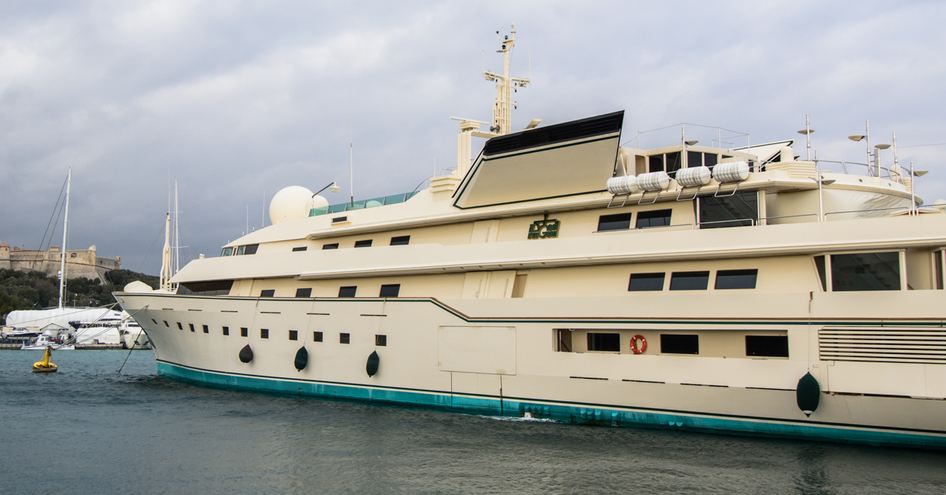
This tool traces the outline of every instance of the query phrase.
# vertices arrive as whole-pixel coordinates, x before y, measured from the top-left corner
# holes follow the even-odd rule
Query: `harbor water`
[[[234,392],[182,384],[156,375],[153,353],[145,351],[77,351],[54,353],[61,372],[39,376],[29,371],[41,352],[1,351],[0,356],[0,493],[543,493],[933,493],[946,493],[946,453],[711,435],[647,429],[578,426],[544,421],[489,417],[362,403]],[[127,356],[123,372],[117,372]]]

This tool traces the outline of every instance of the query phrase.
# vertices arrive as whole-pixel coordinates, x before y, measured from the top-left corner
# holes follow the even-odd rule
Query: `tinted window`
[[[371,239],[366,239],[364,240],[359,240],[355,242],[354,247],[356,248],[369,247],[373,244]]]
[[[323,340],[323,332],[319,331],[314,331],[313,334],[313,341],[316,342],[322,342]]]
[[[406,235],[404,236],[396,236],[391,238],[390,245],[394,246],[399,245],[408,245],[410,241],[410,235]]]
[[[707,289],[709,275],[709,271],[695,271],[693,272],[676,272],[672,273],[670,285],[670,290],[703,290]]]
[[[787,336],[765,336],[747,335],[745,338],[747,356],[774,357],[788,357],[788,340]]]
[[[325,250],[336,249],[340,248],[338,243],[328,243],[322,245],[322,249]]]
[[[669,175],[674,176],[676,171],[682,168],[681,153],[679,152],[675,152],[671,153],[666,153],[666,170]]]
[[[247,245],[245,246],[243,254],[247,255],[256,254],[258,249],[258,244],[250,244],[252,245]]]
[[[293,341],[298,340],[298,331],[296,330],[289,330],[289,335],[288,333],[289,340]]]
[[[263,339],[268,339],[269,337],[269,330],[264,328],[262,329],[260,329],[260,337]]]
[[[356,292],[357,290],[357,286],[343,286],[339,288],[338,297],[355,297]]]
[[[202,325],[202,329],[203,333],[207,334],[209,333],[209,329],[208,325]]]
[[[699,340],[698,335],[678,334],[660,334],[660,340],[661,348],[660,352],[670,354],[699,354]]]
[[[275,291],[274,289],[267,289],[265,290],[261,290],[260,295],[260,297],[274,297]]]
[[[687,168],[696,168],[702,166],[702,158],[703,154],[701,152],[691,151],[687,151]]]
[[[626,230],[630,228],[631,213],[624,213],[620,214],[604,215],[599,217],[599,221],[597,231]]]
[[[376,335],[376,343],[375,341],[376,346],[386,346],[386,335]]]
[[[222,329],[222,333],[224,336],[228,336],[229,334],[229,327],[227,326],[223,326]]]
[[[379,297],[398,297],[400,286],[399,284],[387,284],[381,286]]]
[[[297,288],[296,290],[295,297],[300,298],[306,298],[311,297],[312,288]]]
[[[704,155],[704,166],[705,166],[711,169],[717,164],[718,155],[714,154],[706,153]]]
[[[663,161],[663,157],[662,153],[657,155],[653,155],[649,157],[649,164],[648,171],[653,172],[664,171]]]
[[[350,334],[348,333],[340,333],[340,343],[343,344],[349,344],[350,342]]]
[[[756,191],[743,191],[730,196],[722,196],[718,197],[710,196],[698,198],[700,225],[701,229],[744,226],[752,226],[758,219],[758,197]]]
[[[597,351],[620,352],[620,339],[618,333],[589,333],[587,336],[588,351]]]
[[[758,269],[746,269],[742,270],[718,270],[715,285],[715,289],[753,289],[756,287],[757,273]]]
[[[241,337],[248,337],[248,328],[245,327],[241,327],[240,330]]]
[[[831,255],[832,290],[837,291],[900,290],[900,280],[899,252],[887,252],[885,253],[866,253]]]
[[[659,291],[663,290],[665,277],[665,273],[638,273],[634,274],[631,274],[628,289],[630,291]]]
[[[300,252],[305,251],[307,250],[307,246],[296,246],[298,247],[293,247],[292,250],[294,252]]]
[[[636,223],[636,228],[644,228],[666,226],[670,226],[671,214],[671,210],[667,209],[668,210],[661,210],[638,212]]]

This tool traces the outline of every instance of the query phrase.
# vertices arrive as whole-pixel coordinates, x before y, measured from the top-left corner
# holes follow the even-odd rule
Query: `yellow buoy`
[[[34,362],[32,371],[35,373],[46,373],[55,372],[58,370],[58,366],[50,361],[51,357],[51,349],[48,345],[44,352],[43,359],[40,361]]]

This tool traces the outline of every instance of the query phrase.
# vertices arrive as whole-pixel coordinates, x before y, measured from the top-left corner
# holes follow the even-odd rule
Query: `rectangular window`
[[[718,155],[709,153],[704,153],[704,166],[709,167],[707,168],[713,169],[718,161]]]
[[[627,230],[630,228],[631,212],[627,213],[604,215],[600,216],[597,231]]]
[[[240,246],[236,247],[235,255],[243,255],[245,250],[245,246]]]
[[[183,327],[181,322],[178,322],[176,323],[179,330],[183,330]]]
[[[386,335],[385,335],[380,334],[375,336],[375,345],[378,346],[386,346]]]
[[[313,341],[316,342],[322,342],[323,340],[323,332],[321,331],[313,331]]]
[[[229,334],[229,327],[227,326],[223,326],[222,329],[222,333],[224,336],[228,336]]]
[[[787,335],[775,336],[745,335],[746,355],[752,357],[789,357],[788,348],[788,340]]]
[[[338,293],[338,297],[355,297],[357,289],[357,286],[341,286]]]
[[[297,246],[292,248],[292,252],[300,252],[307,251],[307,246]]]
[[[347,216],[341,216],[339,217],[333,217],[332,219],[332,223],[339,223],[348,221]]]
[[[260,295],[260,297],[274,297],[275,293],[275,289],[264,289],[266,290],[261,290]]]
[[[587,333],[587,346],[589,351],[614,352],[620,352],[620,334],[616,333]]]
[[[648,172],[655,172],[664,171],[663,154],[657,154],[649,156],[649,161]]]
[[[715,289],[753,289],[756,287],[757,275],[758,269],[744,269],[740,270],[718,270],[716,278]]]
[[[231,256],[233,253],[233,248],[231,247],[224,247],[221,252],[221,256]]]
[[[252,244],[244,246],[243,245],[244,250],[243,254],[248,255],[256,254],[258,250],[258,244]]]
[[[294,341],[298,340],[298,331],[296,330],[289,330],[288,336],[289,340]]]
[[[248,328],[244,327],[241,327],[240,329],[241,337],[248,337]]]
[[[660,334],[660,352],[663,354],[699,354],[699,339],[698,335],[692,334]]]
[[[188,325],[189,329],[191,332],[195,332],[195,329],[194,324],[190,323]]]
[[[682,161],[680,152],[674,152],[665,154],[666,166],[666,171],[671,177],[675,176],[675,172],[681,168],[682,168]]]
[[[340,340],[339,340],[341,344],[349,344],[350,342],[350,334],[348,333],[340,333]]]
[[[702,159],[703,155],[701,152],[693,151],[687,151],[687,168],[697,168],[702,166]]]
[[[298,298],[306,298],[311,297],[312,288],[297,288],[296,290],[295,297]]]
[[[703,290],[707,289],[709,275],[709,271],[694,271],[690,272],[673,272],[671,277],[670,290]]]
[[[327,243],[322,245],[322,249],[325,250],[339,249],[339,243]]]
[[[402,236],[396,236],[391,238],[390,244],[391,246],[408,245],[410,241],[410,235],[406,235]]]
[[[671,222],[671,209],[663,210],[644,211],[638,213],[636,223],[636,228],[640,229],[654,227],[670,226]]]
[[[821,285],[823,291],[827,291],[827,282],[826,273],[825,256],[821,255],[822,256],[816,256],[814,260]]]
[[[573,352],[572,339],[574,332],[570,329],[556,329],[556,352]]]
[[[631,274],[628,289],[628,291],[659,291],[663,290],[665,278],[665,273],[634,273],[636,274]]]
[[[269,337],[269,329],[261,328],[260,331],[260,337],[263,339],[268,339]]]
[[[746,226],[754,225],[758,220],[758,195],[756,191],[743,191],[736,193],[732,196],[722,196],[718,197],[708,196],[698,198],[700,229]]]
[[[880,253],[864,253],[831,255],[831,263],[832,291],[840,291],[900,290],[900,280],[900,256],[898,252],[882,252]]]
[[[203,333],[208,334],[209,334],[209,329],[208,325],[202,325],[202,329]]]
[[[385,284],[381,285],[379,297],[386,297],[393,298],[398,297],[400,286],[400,284]]]
[[[354,247],[356,248],[371,247],[372,245],[372,240],[370,239],[365,239],[363,240],[359,240],[355,242]]]

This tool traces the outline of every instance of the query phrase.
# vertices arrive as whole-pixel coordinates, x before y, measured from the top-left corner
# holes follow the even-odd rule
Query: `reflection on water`
[[[0,443],[3,447],[0,478],[3,493],[69,492],[82,493],[259,493],[284,492],[509,493],[629,493],[633,492],[858,494],[865,493],[943,493],[946,488],[946,454],[928,452],[717,436],[658,430],[578,426],[545,421],[513,420],[362,403],[263,395],[195,387],[154,376],[153,356],[144,350],[133,353],[122,375],[115,374],[126,354],[120,351],[60,352],[54,357],[62,372],[50,376],[34,375],[28,369],[36,357],[32,352],[0,351]],[[40,461],[35,454],[40,447],[47,452]]]

